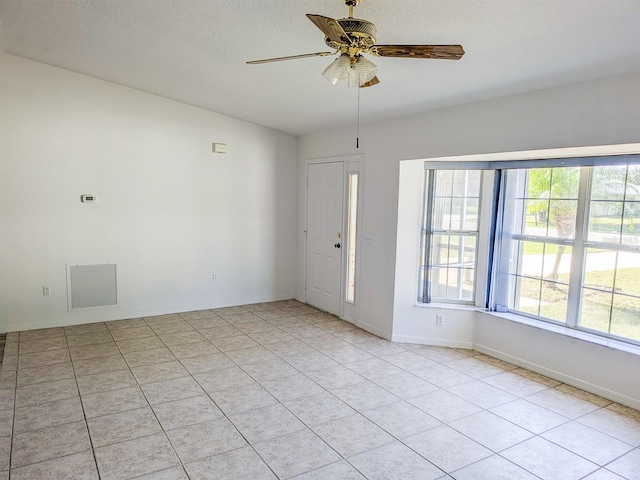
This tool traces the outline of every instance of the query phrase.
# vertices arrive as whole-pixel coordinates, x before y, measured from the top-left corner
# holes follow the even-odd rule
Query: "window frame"
[[[478,296],[477,292],[478,280],[478,255],[480,244],[482,211],[484,179],[486,173],[476,168],[464,169],[448,167],[450,168],[429,169],[425,168],[424,186],[422,200],[422,216],[420,236],[420,254],[418,302],[424,304],[439,303],[446,304],[475,306]],[[432,239],[434,235],[440,235],[457,236],[461,238],[475,238],[475,244],[473,266],[473,279],[472,296],[470,300],[432,297],[430,275],[435,264],[429,261],[432,251]],[[463,229],[457,230],[451,228],[447,229],[435,228],[433,223],[436,198],[436,181],[437,171],[480,171],[481,175],[478,198],[478,209],[476,230]],[[453,191],[449,199],[458,198],[473,198],[471,197],[453,197]],[[461,273],[465,268],[459,268]],[[464,241],[462,247],[464,251]]]

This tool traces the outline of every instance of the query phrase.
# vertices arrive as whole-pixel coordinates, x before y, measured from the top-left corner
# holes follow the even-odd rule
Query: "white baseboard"
[[[354,325],[375,335],[384,339],[389,340],[389,335],[384,331],[375,326],[365,322],[358,322],[360,323],[355,323]]]
[[[620,393],[597,385],[576,377],[571,376],[566,374],[508,354],[486,346],[477,343],[473,345],[473,349],[485,354],[554,379],[562,382],[627,406],[640,410],[640,400],[625,395]]]
[[[236,299],[228,303],[213,305],[196,305],[166,306],[149,309],[124,311],[119,305],[108,309],[96,309],[89,312],[76,311],[72,312],[64,312],[64,316],[54,316],[42,319],[37,322],[10,321],[3,327],[6,332],[31,330],[44,328],[59,327],[126,319],[178,313],[190,311],[213,309],[230,306],[243,305],[293,299],[294,294],[284,294],[267,297]]]
[[[472,349],[473,346],[472,342],[459,341],[447,339],[428,337],[422,337],[406,335],[392,335],[392,341],[400,343],[406,343],[437,346],[455,348]]]

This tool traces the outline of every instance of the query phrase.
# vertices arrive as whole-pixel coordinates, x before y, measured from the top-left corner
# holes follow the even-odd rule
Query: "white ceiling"
[[[246,60],[324,51],[323,35],[305,16],[306,12],[342,19],[348,12],[341,0],[0,0],[0,44],[4,51],[152,93],[297,135],[338,126],[355,126],[358,89],[349,89],[344,81],[332,87],[320,74],[335,57],[318,57],[259,65],[245,65]],[[608,76],[640,71],[640,0],[364,0],[354,14],[378,25],[377,44],[462,44],[467,54],[459,61],[385,58],[370,58],[379,66],[380,85],[360,90],[362,122],[378,120],[532,90]]]

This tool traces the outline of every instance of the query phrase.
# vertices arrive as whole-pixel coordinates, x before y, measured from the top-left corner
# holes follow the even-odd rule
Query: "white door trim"
[[[311,164],[334,163],[343,162],[343,186],[343,225],[342,232],[346,233],[348,219],[346,214],[348,205],[347,190],[348,174],[355,171],[359,172],[358,183],[357,230],[356,239],[356,261],[355,284],[355,302],[353,306],[353,318],[348,319],[351,323],[358,324],[360,281],[360,264],[359,260],[361,248],[362,216],[364,184],[364,154],[359,154],[350,155],[305,159],[304,195],[304,221],[303,232],[304,236],[302,261],[302,296],[305,304],[307,300],[306,284],[307,280],[307,243],[308,221],[308,168]],[[341,280],[340,284],[341,296],[339,317],[344,319],[346,288],[346,275],[347,249],[343,247],[341,258]]]

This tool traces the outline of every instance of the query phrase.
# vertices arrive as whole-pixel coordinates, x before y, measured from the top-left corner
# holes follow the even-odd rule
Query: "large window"
[[[615,157],[589,157],[583,159],[528,161],[524,169],[521,162],[501,162],[480,167],[496,172],[494,192],[482,192],[483,170],[462,169],[456,170],[441,169],[431,164],[426,169],[419,300],[425,302],[483,304],[474,300],[487,294],[489,310],[513,313],[609,337],[640,344],[640,165],[630,163],[620,164]],[[481,216],[481,200],[493,205],[488,216]],[[478,259],[490,258],[488,268],[478,267]],[[624,159],[640,160],[637,156]]]
[[[495,309],[510,311],[613,337],[640,342],[640,226],[640,165],[601,165],[508,170],[503,173],[502,226],[499,241],[501,246],[498,267],[493,282]]]
[[[428,170],[426,176],[424,227],[422,233],[421,302],[441,301],[459,303],[473,303],[475,295],[476,261],[478,242],[481,170]]]

